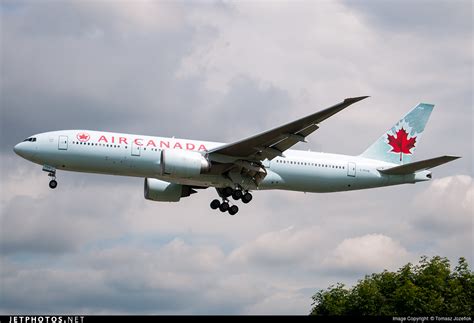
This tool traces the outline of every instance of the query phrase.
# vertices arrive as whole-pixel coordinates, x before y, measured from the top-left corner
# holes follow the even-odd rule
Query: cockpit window
[[[23,141],[36,142],[36,138],[35,137],[31,137],[26,139]]]

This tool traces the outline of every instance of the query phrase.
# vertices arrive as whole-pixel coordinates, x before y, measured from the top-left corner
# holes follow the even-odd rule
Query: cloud
[[[266,293],[245,275],[227,275],[220,272],[223,268],[222,253],[216,246],[192,246],[179,239],[174,240],[154,248],[144,247],[116,246],[99,250],[93,250],[80,253],[82,262],[61,262],[53,264],[45,264],[44,268],[20,266],[3,258],[1,275],[2,285],[2,309],[7,312],[34,312],[39,310],[50,313],[122,313],[237,313],[243,308],[257,302]],[[22,288],[14,288],[20,284]]]
[[[426,230],[438,233],[456,233],[470,231],[474,215],[473,213],[474,207],[474,185],[472,177],[465,175],[457,175],[434,180],[430,185],[429,188],[417,196],[414,203],[415,207],[421,210],[421,214],[418,218],[412,219],[418,230]]]
[[[276,289],[266,298],[259,302],[247,308],[247,314],[260,315],[284,315],[288,313],[298,313],[303,315],[309,313],[309,309],[311,308],[311,296],[298,290]]]
[[[119,183],[116,177],[114,187],[108,184],[107,178],[94,183],[86,182],[84,178],[95,178],[90,175],[81,176],[79,181],[71,184],[68,180],[72,174],[58,172],[59,187],[54,191],[48,188],[48,178],[46,173],[42,172],[40,166],[28,164],[13,166],[18,162],[2,155],[2,188],[0,220],[0,252],[5,254],[28,253],[51,253],[58,254],[76,251],[82,246],[90,241],[105,240],[118,237],[125,229],[122,216],[128,212],[130,197],[130,188],[134,193],[136,188],[125,183]],[[137,193],[136,197],[141,198],[141,194]]]
[[[296,230],[292,227],[287,228],[276,232],[269,232],[260,236],[253,241],[242,246],[233,252],[230,256],[230,261],[239,264],[259,264],[265,267],[282,266],[294,266],[298,264],[313,260],[313,253],[320,248],[321,237],[322,233],[319,227]]]
[[[9,46],[2,46],[3,81],[2,86],[2,149],[7,148],[30,134],[61,128],[97,129],[121,131],[146,126],[155,133],[157,120],[187,115],[190,101],[196,106],[201,100],[198,93],[199,84],[184,81],[175,83],[173,73],[183,55],[188,51],[193,32],[186,24],[175,23],[180,10],[171,3],[165,4],[141,3],[134,7],[125,3],[118,5],[102,2],[80,3],[65,2],[54,4],[25,4],[12,11],[2,11],[2,41]],[[170,110],[180,104],[180,98],[187,98],[181,108]],[[38,123],[31,120],[43,120]]]
[[[412,216],[409,220],[409,224],[414,235],[409,239],[418,244],[426,245],[426,252],[432,255],[439,253],[451,255],[453,261],[460,257],[466,257],[469,261],[473,261],[472,248],[473,241],[472,230],[474,218],[474,186],[472,177],[465,175],[458,175],[437,179],[430,183],[429,187],[414,197],[413,206],[419,211]]]
[[[456,37],[460,32],[469,33],[472,4],[468,1],[458,1],[438,0],[434,3],[426,0],[420,0],[415,2],[406,0],[402,1],[386,1],[379,3],[368,1],[343,1],[344,5],[355,10],[370,23],[390,33],[422,33],[426,37],[441,37],[445,38]],[[446,20],[451,22],[445,25]]]
[[[224,13],[220,10],[204,10],[195,12],[189,17],[192,23],[200,27],[198,33],[212,29],[216,37],[200,37],[201,42],[195,46],[193,52],[183,60],[178,76],[187,77],[201,73],[206,76],[206,84],[209,88],[219,91],[226,91],[230,85],[230,81],[238,75],[250,75],[263,83],[288,89],[294,97],[304,97],[309,95],[308,89],[315,89],[320,95],[322,88],[329,89],[335,84],[329,78],[319,78],[315,76],[329,73],[339,81],[339,87],[354,89],[353,85],[349,86],[342,78],[354,69],[344,69],[356,61],[363,46],[359,41],[366,31],[353,15],[337,3],[320,3],[317,8],[309,2],[301,2],[296,5],[281,3],[270,6],[260,4],[234,3]],[[354,57],[354,61],[339,61],[336,55],[342,55],[342,51],[350,48]],[[333,21],[333,28],[325,28],[325,22]],[[341,53],[333,52],[331,48],[339,48]],[[330,17],[324,13],[329,11],[334,14]],[[339,37],[333,38],[337,32]],[[315,21],[320,21],[316,26]],[[298,19],[288,19],[293,17]]]
[[[387,236],[380,234],[370,234],[359,237],[344,239],[329,256],[323,261],[324,265],[334,270],[352,273],[356,272],[360,273],[377,272],[384,270],[395,270],[410,260],[412,257],[406,249],[398,242]]]

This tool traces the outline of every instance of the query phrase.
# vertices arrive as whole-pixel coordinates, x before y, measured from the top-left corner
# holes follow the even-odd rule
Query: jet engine
[[[191,177],[196,176],[205,172],[209,170],[211,165],[209,161],[201,154],[197,152],[191,151],[182,150],[174,149],[164,149],[161,153],[161,175],[169,175],[179,177]]]
[[[144,195],[145,199],[156,201],[167,202],[178,202],[181,197],[186,197],[197,192],[188,186],[172,183],[152,178],[145,178],[144,185]]]

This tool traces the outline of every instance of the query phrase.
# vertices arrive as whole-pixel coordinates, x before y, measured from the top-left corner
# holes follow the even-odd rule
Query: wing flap
[[[434,158],[420,161],[407,164],[386,169],[378,169],[378,171],[384,174],[391,175],[405,175],[412,174],[418,171],[425,170],[441,165],[460,158],[456,156],[441,156]]]
[[[313,124],[298,132],[294,134],[286,134],[284,139],[283,139],[277,143],[272,146],[271,147],[279,150],[283,152],[293,146],[299,142],[306,142],[305,140],[306,136],[307,136],[319,128],[317,124]]]

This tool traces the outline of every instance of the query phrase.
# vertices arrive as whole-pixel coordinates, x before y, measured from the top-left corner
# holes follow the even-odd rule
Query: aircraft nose
[[[16,154],[20,156],[22,156],[23,149],[22,148],[22,143],[19,143],[15,145],[13,149]]]
[[[21,142],[16,145],[15,145],[13,149],[16,154],[22,157],[27,159],[31,157],[33,154],[33,150],[32,152],[31,147],[27,147],[29,146],[24,142]]]

